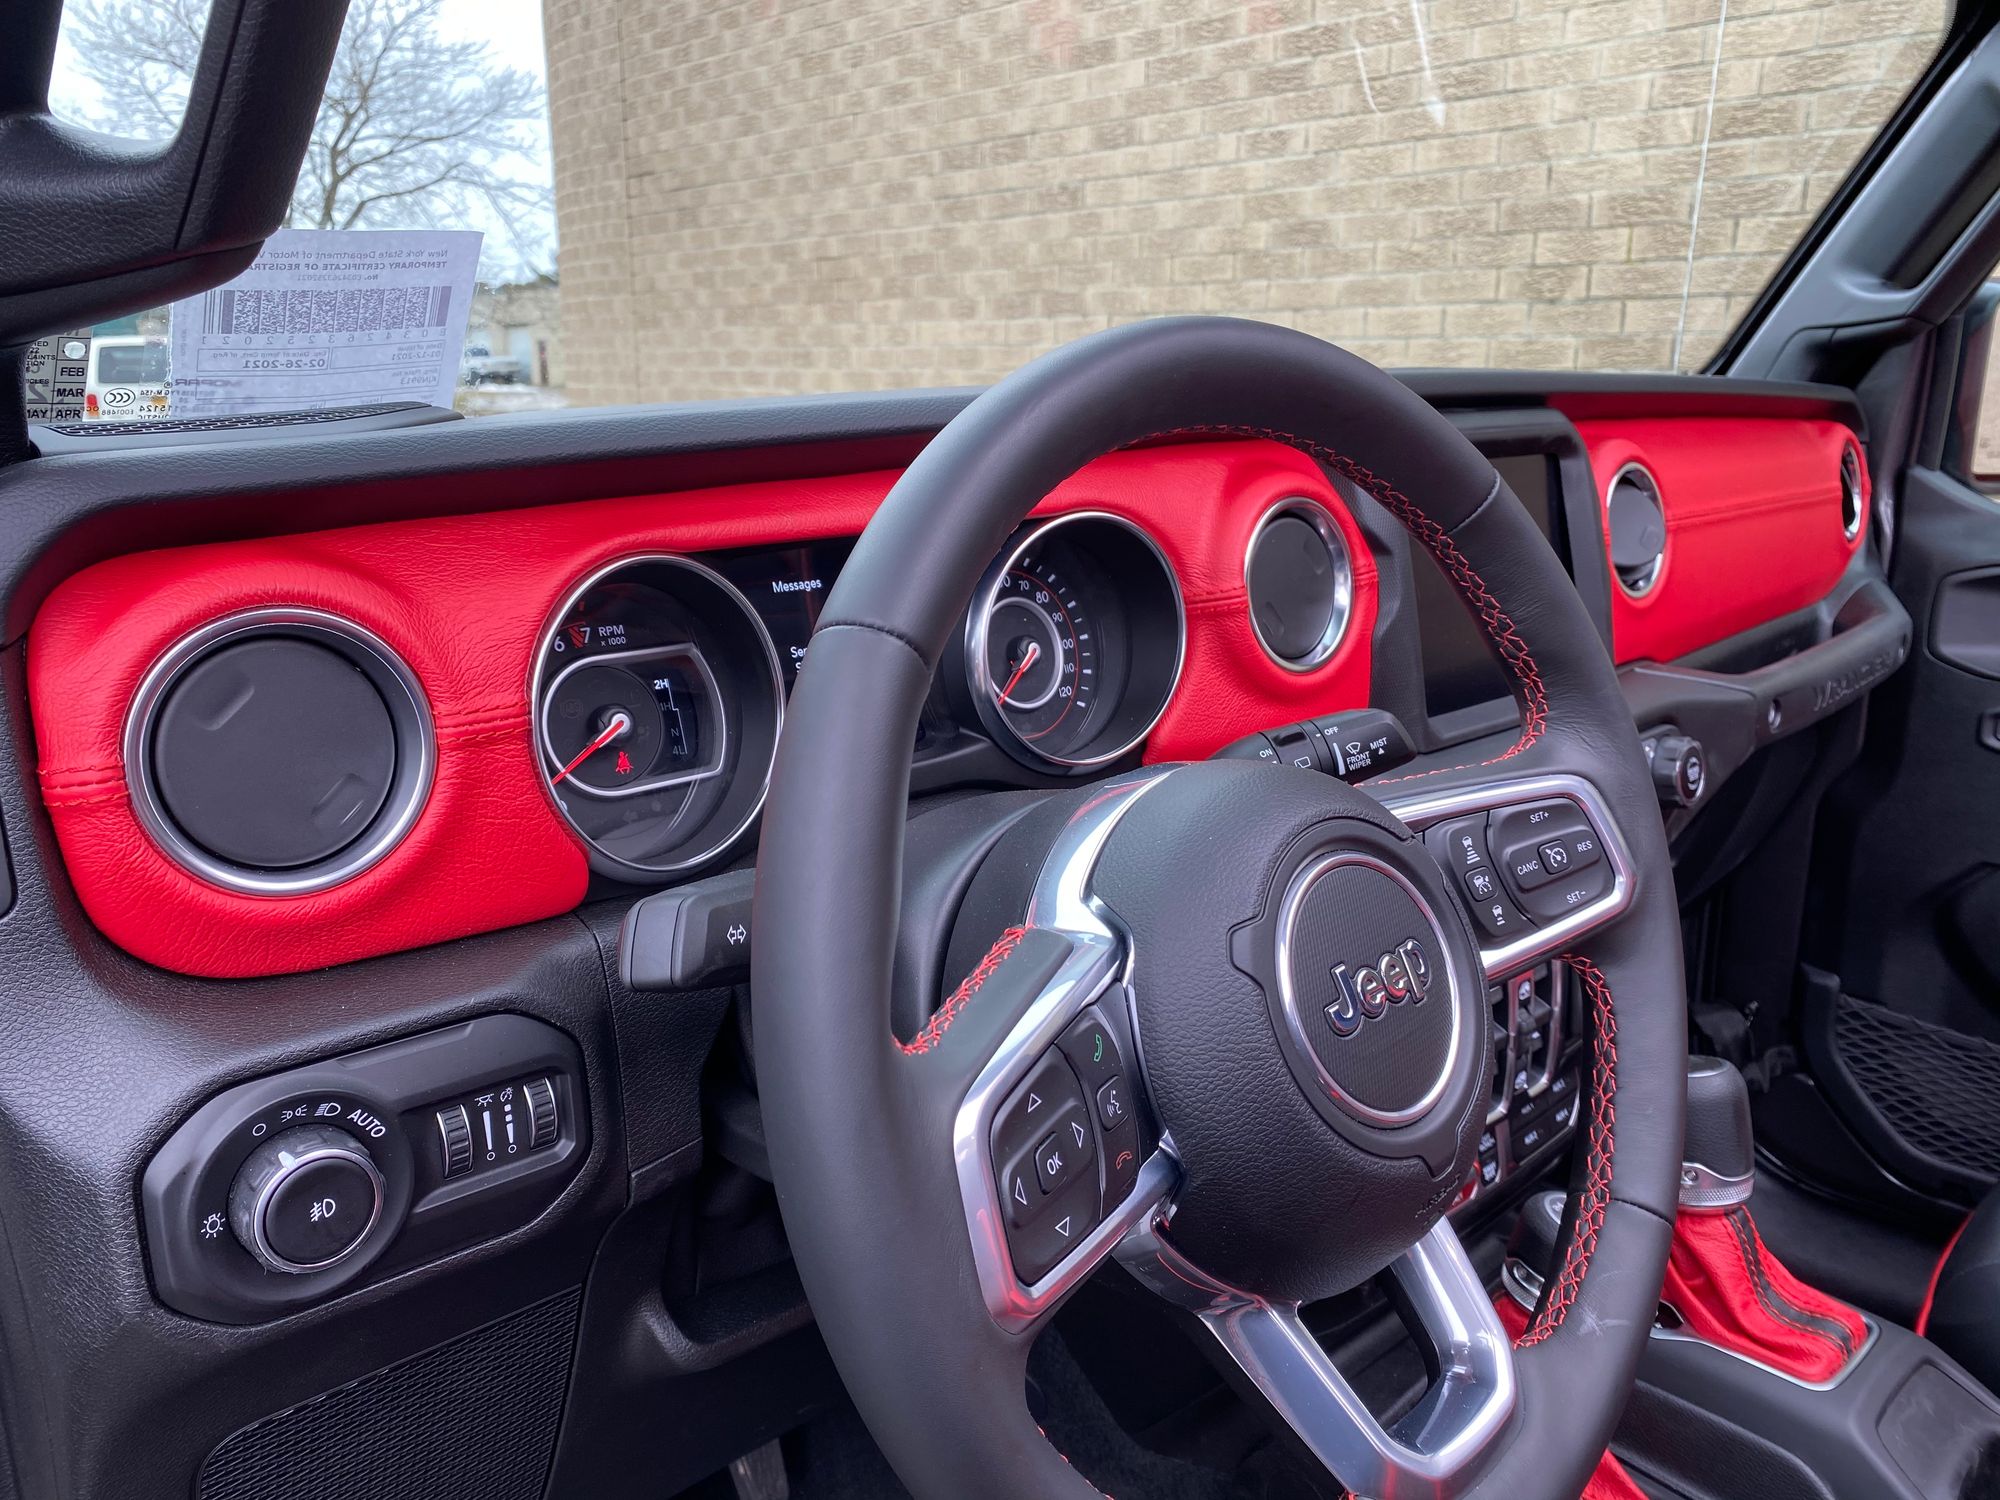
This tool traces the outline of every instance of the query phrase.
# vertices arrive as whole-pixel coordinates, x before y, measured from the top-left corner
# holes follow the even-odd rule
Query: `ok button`
[[[1054,1131],[1037,1146],[1035,1158],[1037,1176],[1044,1194],[1054,1194],[1078,1179],[1094,1158],[1092,1126],[1086,1113],[1080,1106],[1072,1105],[1065,1109]]]

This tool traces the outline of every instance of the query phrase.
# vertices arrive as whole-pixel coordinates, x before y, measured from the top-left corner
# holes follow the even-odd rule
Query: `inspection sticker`
[[[171,323],[171,412],[176,417],[310,410],[404,400],[450,406],[456,385],[483,235],[473,231],[335,231],[279,230],[248,269],[228,284],[173,304]]]

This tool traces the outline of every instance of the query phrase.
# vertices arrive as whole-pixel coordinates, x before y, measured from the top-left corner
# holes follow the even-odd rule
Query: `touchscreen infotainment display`
[[[1414,544],[1411,550],[1428,712],[1433,717],[1509,696],[1509,685],[1484,638],[1447,578],[1424,547]],[[1568,568],[1568,550],[1560,516],[1559,491],[1554,458],[1546,453],[1496,458],[1492,462]]]

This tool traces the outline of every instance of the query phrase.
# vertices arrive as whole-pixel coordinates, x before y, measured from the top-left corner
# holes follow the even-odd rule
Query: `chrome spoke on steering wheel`
[[[1177,1253],[1157,1216],[1135,1226],[1117,1249],[1119,1262],[1161,1297],[1193,1314],[1271,1407],[1330,1473],[1362,1500],[1411,1495],[1447,1497],[1463,1492],[1477,1475],[1480,1461],[1515,1412],[1517,1389],[1510,1340],[1449,1222],[1441,1219],[1390,1267],[1434,1353],[1438,1375],[1413,1408],[1384,1428],[1306,1328],[1296,1304],[1274,1303],[1215,1279]]]
[[[1428,791],[1394,792],[1394,783],[1365,788],[1423,838],[1446,871],[1475,922],[1486,977],[1497,980],[1542,957],[1562,951],[1585,934],[1614,920],[1631,906],[1636,894],[1636,865],[1606,799],[1590,780],[1566,772],[1503,778]]]
[[[1156,1150],[1142,1160],[1138,1055],[1125,985],[1130,969],[1131,941],[1089,893],[1090,873],[1119,818],[1167,773],[1156,769],[1113,780],[1076,811],[1048,854],[1027,912],[1027,926],[1065,939],[1069,951],[975,1078],[954,1118],[953,1150],[982,1295],[995,1322],[1013,1332],[1028,1329],[1089,1275],[1133,1226],[1151,1217],[1170,1196],[1181,1174],[1170,1154]],[[1036,1090],[1045,1077],[1078,1091],[1075,1107],[1050,1094],[1045,1106]],[[1102,1096],[1110,1085],[1123,1088],[1115,1126]],[[1047,1110],[1012,1147],[1003,1144],[1010,1130]],[[1046,1160],[1034,1160],[1043,1130],[1055,1145]],[[1092,1034],[1096,1040],[1080,1053],[1077,1041]]]

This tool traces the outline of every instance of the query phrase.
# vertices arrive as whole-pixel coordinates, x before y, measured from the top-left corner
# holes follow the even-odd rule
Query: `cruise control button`
[[[1610,869],[1602,864],[1598,864],[1559,880],[1521,894],[1521,904],[1528,914],[1542,922],[1553,921],[1604,896],[1611,887]]]
[[[1482,813],[1442,821],[1424,833],[1425,844],[1447,871],[1462,875],[1482,866],[1492,865],[1487,850],[1487,816]]]
[[[1490,901],[1471,903],[1470,910],[1481,928],[1491,937],[1511,939],[1528,931],[1531,926],[1520,910],[1504,897],[1497,897]]]
[[[1559,877],[1568,871],[1572,863],[1572,856],[1568,845],[1564,840],[1558,839],[1538,846],[1537,852],[1544,869]]]
[[[1517,895],[1538,888],[1556,877],[1544,866],[1536,846],[1524,844],[1504,848],[1499,856],[1500,867],[1510,887]]]
[[[1492,871],[1483,865],[1464,873],[1464,883],[1467,893],[1474,902],[1489,902],[1500,895],[1500,887]]]

